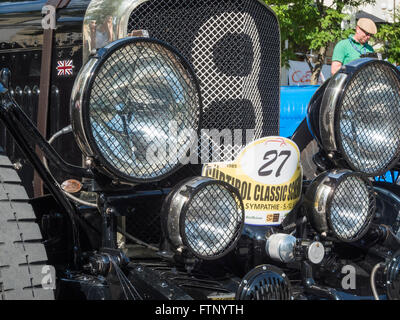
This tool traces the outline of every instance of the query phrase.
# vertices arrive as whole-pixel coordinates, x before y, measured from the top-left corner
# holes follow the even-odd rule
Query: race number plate
[[[292,140],[282,137],[271,136],[259,139],[249,144],[242,150],[234,161],[230,163],[224,162],[208,163],[203,166],[202,175],[227,182],[238,189],[242,197],[245,209],[245,223],[252,225],[279,225],[282,221],[288,212],[292,210],[300,198],[302,185],[302,169],[300,161],[300,153],[298,147]]]

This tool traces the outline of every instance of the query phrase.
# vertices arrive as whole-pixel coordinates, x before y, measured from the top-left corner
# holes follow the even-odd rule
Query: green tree
[[[349,28],[342,30],[341,25],[342,21],[350,18],[344,12],[345,7],[357,7],[363,4],[370,4],[375,3],[375,0],[335,0],[329,1],[329,7],[327,0],[264,0],[276,13],[280,23],[282,46],[282,65],[287,65],[289,59],[295,59],[297,53],[303,53],[312,73],[311,78],[311,84],[317,84],[325,59],[327,50],[330,43],[334,43],[349,36],[354,30]],[[311,49],[316,56],[315,65],[311,63]],[[286,39],[289,43],[287,50],[284,45]]]
[[[394,23],[388,24],[383,24],[379,27],[378,32],[375,37],[377,41],[381,43],[382,45],[381,49],[377,50],[382,53],[383,53],[383,57],[388,59],[389,62],[399,64],[400,62],[400,6],[394,11],[396,12],[393,17]]]

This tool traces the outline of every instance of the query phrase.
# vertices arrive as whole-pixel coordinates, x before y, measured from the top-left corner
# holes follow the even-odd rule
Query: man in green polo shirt
[[[373,53],[374,49],[367,43],[371,36],[377,33],[377,29],[375,23],[371,19],[365,18],[360,18],[357,23],[355,34],[347,39],[342,40],[337,43],[334,49],[332,59],[331,71],[332,75],[336,73],[341,67],[341,66],[359,58],[363,54]]]

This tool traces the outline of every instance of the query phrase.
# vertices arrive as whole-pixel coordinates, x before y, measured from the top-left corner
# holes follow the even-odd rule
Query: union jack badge
[[[73,61],[71,60],[63,60],[57,62],[57,72],[58,70],[57,76],[66,76],[73,75],[73,67],[74,69]]]

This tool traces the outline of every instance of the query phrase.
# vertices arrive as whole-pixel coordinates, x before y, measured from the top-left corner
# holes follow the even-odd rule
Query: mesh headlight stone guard
[[[322,148],[327,152],[328,156],[337,162],[341,166],[344,160],[347,167],[370,176],[380,175],[391,168],[397,163],[400,156],[400,72],[388,62],[372,59],[359,59],[348,64],[332,77],[325,86],[321,102],[309,105],[308,117],[309,125]]]
[[[177,252],[181,252],[185,249],[191,254],[201,259],[208,260],[216,259],[225,255],[231,251],[235,246],[241,235],[244,224],[244,208],[242,199],[237,189],[225,182],[205,177],[193,177],[185,180],[176,185],[167,197],[164,202],[162,210],[162,224],[164,236]]]
[[[160,41],[146,38],[127,38],[114,42],[98,51],[97,55],[92,56],[82,69],[75,82],[71,100],[71,117],[76,139],[85,156],[93,157],[98,168],[114,179],[135,183],[160,180],[180,167],[198,133],[201,114],[201,103],[200,92],[196,78],[190,65],[174,48]]]
[[[375,214],[375,195],[370,181],[362,174],[345,169],[327,171],[321,174],[313,180],[305,195],[305,203],[309,220],[314,229],[324,236],[326,236],[330,233],[340,240],[346,242],[353,242],[359,239],[367,232]]]

